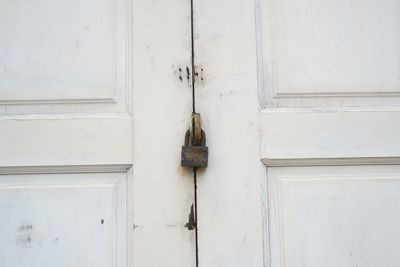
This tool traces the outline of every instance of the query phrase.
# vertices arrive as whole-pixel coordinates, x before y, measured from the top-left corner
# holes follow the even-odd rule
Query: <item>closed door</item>
[[[33,1],[21,0],[0,3],[0,247],[0,266],[268,266],[272,267],[355,266],[399,266],[399,210],[400,132],[399,87],[400,83],[399,28],[400,6],[396,0],[373,1],[262,0],[248,1],[157,1],[137,0]],[[209,150],[209,167],[197,172],[197,195],[194,190],[192,170],[180,167],[180,151],[193,109],[193,100],[201,116]],[[193,204],[197,204],[197,221],[193,222]]]
[[[268,266],[273,267],[362,266],[400,266],[398,248],[400,244],[399,220],[399,184],[400,126],[399,99],[400,85],[400,5],[398,1],[298,1],[294,0],[218,1],[195,1],[194,17],[196,65],[204,69],[204,80],[197,84],[196,103],[203,114],[210,150],[210,165],[199,180],[199,244],[200,266]]]
[[[164,3],[137,0],[31,1],[27,0],[13,1],[0,1],[0,247],[0,267],[47,266],[108,266],[191,266],[194,261],[194,233],[185,228],[193,198],[192,182],[184,178],[179,167],[179,152],[183,139],[178,133],[186,131],[186,110],[190,110],[190,102],[182,99],[190,99],[191,94],[188,83],[182,82],[174,72],[181,68],[185,71],[190,58],[190,26],[187,22],[190,12],[190,5],[181,1],[171,1]]]

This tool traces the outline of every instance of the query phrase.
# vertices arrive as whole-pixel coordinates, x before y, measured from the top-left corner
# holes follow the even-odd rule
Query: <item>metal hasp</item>
[[[202,168],[208,166],[208,148],[206,145],[206,136],[205,132],[201,129],[200,122],[200,116],[197,112],[192,115],[192,129],[187,131],[185,135],[185,142],[183,147],[182,145],[181,156],[181,166],[184,167]]]

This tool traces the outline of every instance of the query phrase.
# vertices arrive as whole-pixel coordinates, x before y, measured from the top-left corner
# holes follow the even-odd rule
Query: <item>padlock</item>
[[[203,130],[201,130],[201,145],[193,145],[193,142],[191,140],[191,133],[189,129],[185,135],[185,143],[182,147],[181,154],[181,167],[189,167],[198,168],[207,167],[208,163],[208,147],[206,147],[206,136]]]

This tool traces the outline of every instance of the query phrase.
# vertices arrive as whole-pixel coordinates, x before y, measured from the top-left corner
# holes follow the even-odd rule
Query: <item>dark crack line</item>
[[[190,21],[191,19],[191,67],[192,69],[191,74],[192,96],[192,112],[196,114],[195,83],[195,72],[196,74],[195,65],[195,57],[194,34],[194,8],[193,1],[195,0],[191,0],[190,3],[190,7],[191,11],[190,12],[191,16]],[[195,251],[196,267],[199,267],[199,256],[198,233],[198,225],[197,194],[197,169],[193,167],[194,189],[194,206],[195,236]]]
[[[195,168],[193,168],[194,186],[194,211],[195,229],[195,249],[196,263],[196,267],[200,266],[199,265],[199,258],[198,234],[198,220],[197,201],[197,169]]]
[[[192,87],[192,112],[195,113],[196,111],[195,92],[195,58],[194,39],[194,13],[193,0],[191,0],[191,63],[192,71],[191,75],[192,81],[191,79]]]

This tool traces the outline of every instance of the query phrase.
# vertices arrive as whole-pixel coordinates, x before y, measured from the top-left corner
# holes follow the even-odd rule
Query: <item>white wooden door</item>
[[[186,1],[108,0],[0,0],[0,267],[51,266],[81,267],[166,266],[194,266],[194,232],[185,228],[193,199],[192,180],[186,178],[186,171],[179,169],[179,153],[191,108],[191,93],[188,81],[179,77],[179,68],[185,72],[191,58],[190,33],[190,5]]]
[[[110,0],[58,1],[1,0],[0,8],[0,266],[151,266],[268,266],[272,267],[357,266],[400,266],[400,258],[397,252],[400,241],[399,223],[400,131],[399,89],[400,85],[400,4],[397,0],[340,1],[255,0],[187,1]],[[193,59],[197,74],[195,93],[197,111],[201,113],[210,153],[208,169],[198,171],[198,247],[195,232],[186,227],[194,200],[192,172],[179,167],[180,149],[192,110],[191,89]]]
[[[209,167],[199,175],[198,196],[199,266],[348,267],[400,266],[400,232],[398,227],[400,220],[400,108],[400,2],[396,0],[334,0],[257,0],[253,1],[237,0],[204,0],[194,2],[195,57],[197,69],[203,69],[203,79],[196,83],[196,104],[202,115],[210,152]]]

